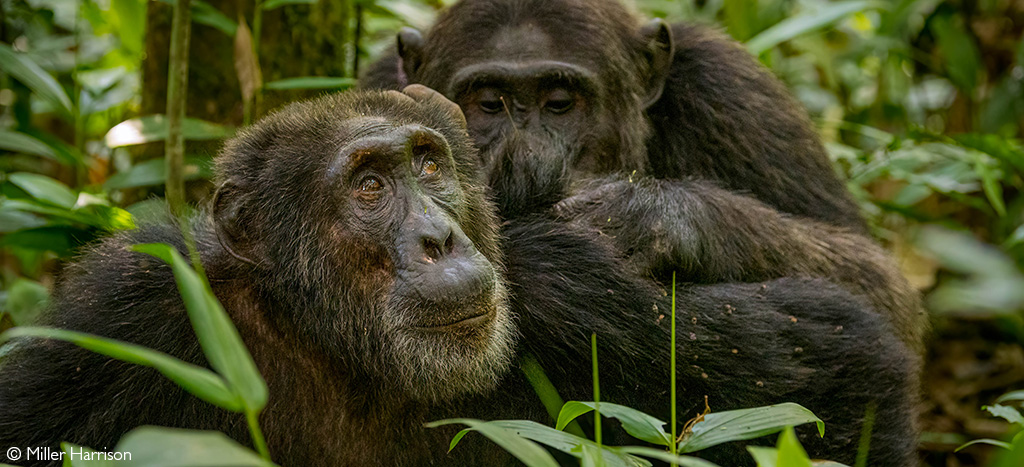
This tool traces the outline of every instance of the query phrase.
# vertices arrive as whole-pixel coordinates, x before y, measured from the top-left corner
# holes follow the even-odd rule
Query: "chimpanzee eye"
[[[571,109],[575,103],[572,95],[564,89],[556,89],[549,94],[545,103],[545,109],[552,113],[559,114],[564,113]]]
[[[485,89],[479,92],[478,104],[483,112],[492,114],[504,110],[504,103],[501,98],[501,96],[495,89]]]
[[[368,176],[361,181],[360,187],[360,191],[368,193],[373,193],[381,191],[383,188],[383,184],[380,179],[374,176]]]
[[[432,160],[428,159],[423,162],[421,171],[421,175],[431,175],[437,172],[439,168],[437,163]]]

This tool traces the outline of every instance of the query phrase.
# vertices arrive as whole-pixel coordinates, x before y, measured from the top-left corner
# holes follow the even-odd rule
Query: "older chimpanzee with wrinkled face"
[[[461,114],[453,104],[413,91],[413,98],[395,92],[336,95],[289,106],[241,133],[227,145],[217,161],[217,192],[211,209],[200,212],[191,227],[213,290],[240,331],[270,389],[270,402],[261,419],[273,459],[286,465],[420,464],[432,453],[442,457],[447,433],[422,434],[429,407],[494,389],[509,368],[515,331],[508,308],[494,215],[475,176],[475,152],[470,145]],[[152,369],[126,364],[61,343],[19,339],[0,360],[0,445],[59,449],[62,440],[99,449],[112,448],[126,431],[145,424],[221,430],[246,443],[244,417],[211,406],[187,393]],[[168,242],[185,251],[181,233],[172,222],[120,234],[93,247],[68,268],[41,323],[111,337],[151,347],[196,364],[205,364],[168,266],[127,248],[134,243]]]

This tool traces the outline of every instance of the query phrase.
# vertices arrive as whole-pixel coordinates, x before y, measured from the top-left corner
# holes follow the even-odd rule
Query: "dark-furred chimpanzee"
[[[457,428],[426,430],[422,422],[453,417],[549,420],[530,385],[508,366],[517,351],[536,355],[566,398],[590,398],[588,335],[598,332],[603,395],[607,399],[662,415],[668,406],[669,297],[654,283],[629,270],[612,248],[588,228],[546,217],[512,219],[504,228],[505,243],[498,245],[496,218],[473,174],[477,161],[457,106],[423,88],[412,88],[406,94],[350,93],[292,105],[258,123],[229,143],[217,161],[217,194],[211,207],[190,222],[212,288],[239,329],[270,389],[270,400],[260,419],[273,459],[281,465],[498,465],[512,462],[507,453],[473,435],[449,455],[446,444]],[[709,396],[716,411],[797,400],[828,422],[825,439],[802,430],[804,443],[813,456],[853,462],[865,406],[877,404],[878,419],[871,437],[872,465],[908,466],[913,456],[913,356],[891,335],[884,321],[850,293],[818,279],[784,278],[761,283],[679,286],[679,396],[685,413]],[[0,447],[54,447],[62,440],[105,450],[130,429],[143,424],[220,430],[247,444],[244,419],[194,398],[151,369],[118,362],[56,341],[16,340],[4,346],[0,360]],[[41,324],[93,333],[152,347],[201,366],[205,363],[167,265],[127,249],[133,243],[168,242],[185,251],[179,228],[170,222],[120,234],[93,247],[67,268]],[[725,465],[751,464],[740,442],[700,453]]]
[[[398,34],[398,54],[377,62],[364,79],[364,87],[394,87],[410,81],[437,89],[463,108],[504,219],[541,212],[558,203],[554,212],[573,223],[591,225],[614,242],[640,274],[650,274],[665,284],[674,270],[686,281],[709,283],[764,280],[795,275],[821,276],[868,298],[872,308],[887,318],[903,341],[922,354],[926,320],[917,291],[905,280],[892,260],[864,232],[863,222],[832,167],[805,113],[778,81],[739,45],[703,27],[688,25],[669,26],[657,19],[645,24],[614,0],[463,0],[444,11],[425,37],[408,27]]]

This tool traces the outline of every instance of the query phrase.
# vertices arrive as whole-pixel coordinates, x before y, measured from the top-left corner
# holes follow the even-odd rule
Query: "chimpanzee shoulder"
[[[751,193],[754,197],[782,211],[863,231],[864,224],[857,207],[830,165],[828,156],[806,111],[778,79],[740,44],[708,26],[678,22],[672,25],[675,54],[662,97],[646,111],[652,125],[652,136],[647,145],[652,175],[664,178],[696,177],[717,180],[728,189]]]

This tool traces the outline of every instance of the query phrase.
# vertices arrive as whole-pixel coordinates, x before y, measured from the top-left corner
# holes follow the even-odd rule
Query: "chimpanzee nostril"
[[[450,255],[454,247],[454,237],[451,231],[449,230],[443,240],[439,240],[440,236],[435,237],[427,235],[422,237],[422,241],[424,253],[427,259],[433,262],[438,261]]]

